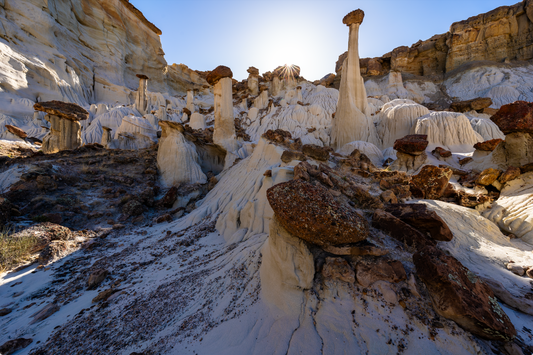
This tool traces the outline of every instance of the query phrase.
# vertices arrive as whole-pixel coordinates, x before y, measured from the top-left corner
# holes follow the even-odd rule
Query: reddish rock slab
[[[420,249],[427,245],[435,245],[435,242],[416,229],[387,212],[380,210],[376,210],[372,219],[372,226],[381,230],[395,239],[409,246],[415,247],[416,249]]]
[[[448,319],[455,321],[459,326],[472,333],[486,339],[504,341],[512,341],[516,335],[516,331],[513,325],[501,307],[489,286],[479,279],[476,275],[466,268],[455,258],[447,255],[435,247],[429,246],[414,254],[413,259],[418,275],[426,285],[431,297],[433,307],[438,314]]]
[[[435,167],[431,165],[427,165],[422,168],[419,174],[412,177],[410,184],[413,196],[417,198],[430,199],[437,199],[443,196],[445,190],[453,173],[451,169]]]
[[[364,240],[368,235],[368,222],[350,206],[346,204],[341,204],[336,201],[326,188],[314,185],[299,179],[272,186],[267,192],[267,197],[270,204],[283,227],[293,235],[314,244],[321,245],[334,245],[354,243]]]
[[[436,212],[428,210],[426,205],[422,204],[391,204],[384,210],[425,234],[429,234],[432,239],[439,241],[451,241],[453,238],[453,234],[446,223]]]
[[[452,156],[452,152],[441,147],[436,147],[432,152],[433,155],[437,157],[440,157],[447,158]]]
[[[61,118],[67,119],[73,121],[78,121],[85,120],[89,118],[89,112],[84,109],[78,105],[71,103],[67,103],[59,101],[51,101],[47,102],[42,102],[34,104],[34,109],[38,111],[46,112],[48,114],[55,115]]]
[[[207,74],[206,80],[210,85],[214,85],[220,80],[227,77],[232,79],[233,75],[233,74],[230,68],[226,66],[221,65],[216,68],[212,71]]]
[[[27,135],[25,131],[15,126],[9,125],[5,125],[8,131],[22,139],[27,138]]]
[[[496,114],[491,117],[492,121],[497,124],[501,131],[506,135],[513,132],[520,132],[533,133],[533,103],[522,101],[515,101],[517,102],[502,106]]]
[[[503,184],[504,184],[510,181],[514,180],[520,176],[521,172],[520,168],[511,166],[498,178],[498,181]]]
[[[149,80],[149,77],[143,74],[138,74],[136,75],[139,79],[148,80]]]
[[[491,152],[495,150],[498,145],[504,141],[501,139],[493,139],[488,141],[480,142],[476,143],[474,146],[475,149],[483,151],[487,151]]]
[[[423,153],[427,147],[429,143],[427,140],[427,135],[408,135],[403,138],[396,140],[393,147],[396,150],[400,152],[412,155],[419,155]]]
[[[376,261],[363,261],[358,263],[355,268],[357,282],[364,287],[370,287],[374,282],[381,281],[385,281],[393,283],[396,283],[407,279],[405,269],[400,261],[394,261],[381,258]]]

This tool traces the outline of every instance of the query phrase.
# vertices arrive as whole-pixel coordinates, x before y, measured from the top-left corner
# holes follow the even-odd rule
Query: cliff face
[[[379,58],[366,58],[361,60],[361,73],[367,77],[383,75],[391,70],[419,76],[429,76],[442,75],[460,67],[461,65],[479,61],[491,61],[495,62],[510,61],[525,61],[533,59],[533,0],[525,0],[517,5],[500,7],[492,11],[452,24],[450,31],[445,34],[434,36],[427,40],[418,42],[409,47],[399,47]],[[342,54],[337,63],[336,70],[339,74],[346,54]]]
[[[190,87],[201,86],[204,82],[198,74],[183,66],[167,66],[159,37],[162,32],[126,0],[0,0],[0,83],[2,92],[24,97],[34,101],[56,99],[83,104],[103,101],[113,103],[117,101],[124,103],[131,101],[131,90],[137,90],[138,80],[135,75],[141,73],[150,77],[149,90],[173,95]]]

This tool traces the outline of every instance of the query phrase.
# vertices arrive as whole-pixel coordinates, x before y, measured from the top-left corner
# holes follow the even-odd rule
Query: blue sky
[[[247,77],[246,69],[250,66],[256,66],[262,73],[284,64],[298,64],[301,68],[301,74],[307,79],[312,81],[334,71],[338,56],[347,50],[348,30],[342,23],[342,18],[351,11],[361,7],[366,14],[360,33],[360,57],[373,57],[380,56],[399,46],[405,45],[409,46],[421,39],[425,40],[436,34],[447,33],[451,24],[501,6],[515,4],[518,0],[360,0],[188,0],[129,0],[152,22],[163,31],[161,38],[168,64],[181,63],[198,70],[211,70],[220,65],[230,66],[236,79],[241,80]]]

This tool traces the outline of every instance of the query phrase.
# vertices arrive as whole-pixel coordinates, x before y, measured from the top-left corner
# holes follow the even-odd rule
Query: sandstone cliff
[[[102,101],[112,103],[118,101],[122,103],[131,102],[131,91],[138,88],[138,79],[134,76],[140,72],[150,77],[148,90],[173,95],[188,88],[200,86],[206,82],[195,72],[183,65],[167,66],[159,37],[161,31],[144,17],[141,12],[126,0],[0,0],[0,88],[5,97],[14,96],[27,98],[33,101],[55,99],[73,102],[83,105]]]
[[[363,75],[369,77],[387,74],[391,70],[418,76],[441,76],[459,68],[463,65],[481,61],[501,62],[506,61],[527,61],[533,59],[533,0],[525,0],[513,6],[503,6],[484,14],[472,17],[466,20],[452,24],[448,33],[436,35],[425,41],[419,41],[410,47],[405,46],[399,47],[381,57],[361,59],[361,71]],[[346,53],[339,57],[336,70],[339,75]]]

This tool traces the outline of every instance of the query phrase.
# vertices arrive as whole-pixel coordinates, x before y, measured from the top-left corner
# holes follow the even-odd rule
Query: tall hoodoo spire
[[[360,71],[358,44],[359,28],[363,21],[364,17],[364,12],[359,9],[349,13],[344,17],[343,21],[349,28],[349,34],[348,55],[343,65],[339,96],[336,115],[333,124],[331,136],[333,145],[335,149],[339,149],[344,145],[353,141],[366,141],[378,145],[379,141],[376,130],[370,117],[365,87]]]

